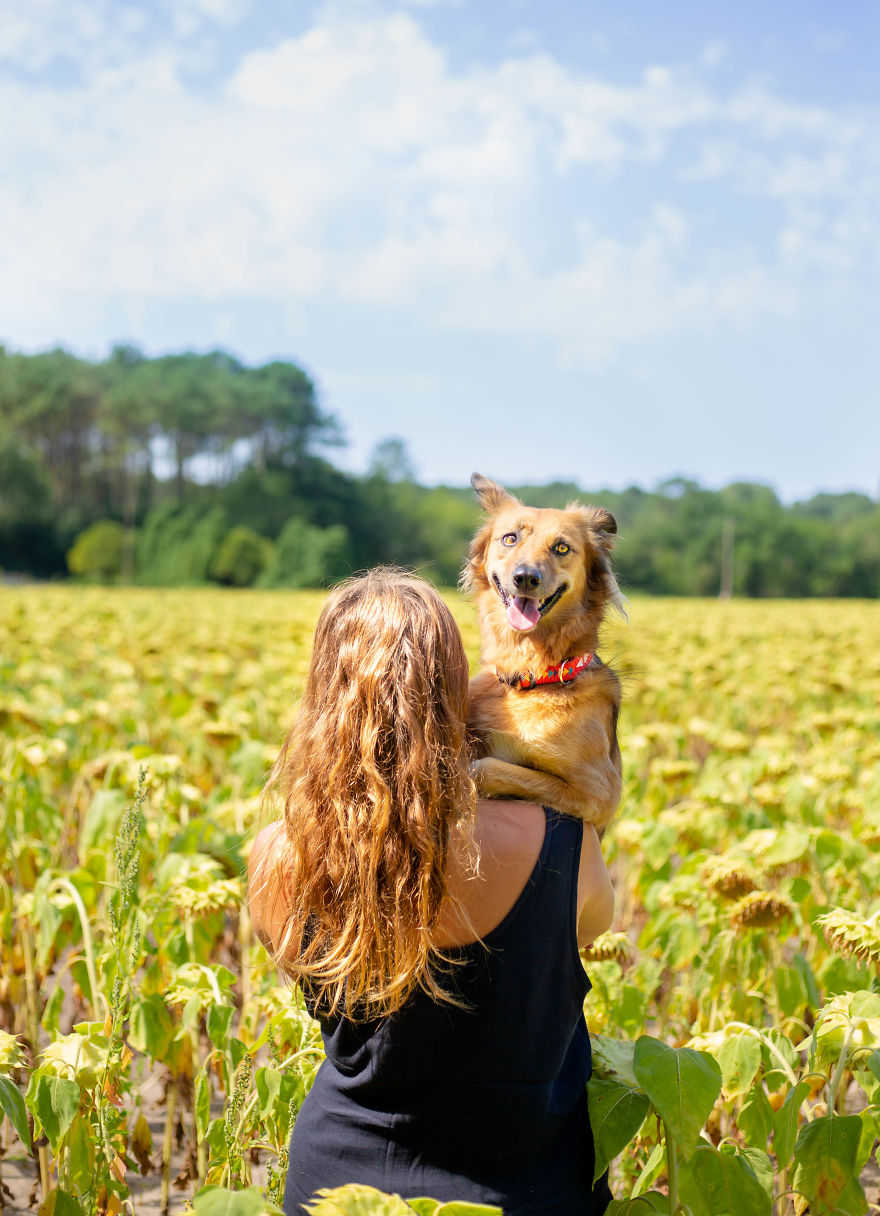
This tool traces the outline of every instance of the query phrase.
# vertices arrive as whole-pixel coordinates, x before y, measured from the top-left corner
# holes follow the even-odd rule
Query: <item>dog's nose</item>
[[[531,592],[537,589],[542,581],[540,572],[534,568],[523,565],[515,570],[513,574],[513,582],[518,591],[522,593]]]

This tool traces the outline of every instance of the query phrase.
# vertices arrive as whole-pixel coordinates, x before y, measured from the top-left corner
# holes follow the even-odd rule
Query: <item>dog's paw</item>
[[[487,789],[489,768],[489,758],[485,757],[471,761],[470,768],[470,772],[479,793],[485,793]]]

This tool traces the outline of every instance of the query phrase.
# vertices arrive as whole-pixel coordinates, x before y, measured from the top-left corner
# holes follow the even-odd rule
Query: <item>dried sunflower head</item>
[[[792,918],[794,913],[794,907],[790,900],[780,894],[757,890],[743,896],[734,907],[731,914],[731,922],[736,929],[763,929],[775,927]]]
[[[614,825],[613,838],[619,850],[628,851],[640,847],[644,828],[642,822],[637,820],[623,818]]]
[[[880,815],[874,813],[865,815],[862,820],[861,830],[859,836],[863,843],[872,848],[877,848],[880,844]]]
[[[206,722],[202,728],[203,733],[213,742],[222,745],[231,745],[241,738],[241,731],[238,726],[227,720],[217,720]]]
[[[632,961],[633,953],[632,947],[626,934],[620,933],[606,932],[598,937],[592,944],[581,951],[582,958],[587,961],[614,961],[624,965]]]
[[[681,844],[694,850],[708,846],[709,842],[717,839],[724,825],[722,815],[717,808],[697,799],[680,802],[663,810],[659,817],[661,822],[673,828]]]
[[[673,760],[657,759],[651,763],[651,775],[667,783],[673,783],[687,779],[697,774],[699,770],[699,766],[697,762],[687,759],[677,759]]]
[[[0,1072],[5,1072],[24,1063],[24,1056],[18,1038],[0,1029]]]
[[[841,955],[855,959],[859,964],[866,963],[880,970],[880,911],[866,920],[842,908],[834,908],[830,911],[818,917],[816,923],[822,927],[829,946]]]
[[[756,891],[759,887],[758,875],[755,869],[744,859],[721,855],[708,859],[701,869],[701,876],[708,886],[719,894],[731,899],[738,899],[747,894]]]

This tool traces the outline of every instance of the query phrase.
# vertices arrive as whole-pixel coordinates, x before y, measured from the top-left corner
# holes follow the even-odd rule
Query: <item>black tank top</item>
[[[321,1021],[326,1055],[293,1128],[284,1205],[287,1216],[298,1216],[317,1189],[358,1182],[411,1199],[419,1196],[493,1204],[511,1216],[600,1216],[612,1198],[604,1179],[593,1188],[594,1156],[585,1089],[591,1069],[590,1044],[582,1009],[589,986],[576,945],[577,879],[583,830],[580,822],[545,808],[545,838],[534,870],[512,909],[484,939],[449,952],[459,960],[448,976],[467,1008],[435,1002],[420,990],[397,1013],[379,1021],[356,1024],[341,1016]]]

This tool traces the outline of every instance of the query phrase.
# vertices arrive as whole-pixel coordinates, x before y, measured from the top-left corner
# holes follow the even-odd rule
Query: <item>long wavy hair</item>
[[[418,987],[438,1000],[456,1001],[442,980],[451,960],[432,944],[441,909],[450,897],[446,878],[451,847],[471,846],[475,791],[469,772],[466,734],[468,667],[461,636],[448,607],[430,585],[412,574],[382,567],[346,582],[331,593],[317,622],[312,657],[297,717],[272,772],[267,789],[283,797],[283,826],[274,860],[275,889],[283,903],[283,931],[274,951],[277,965],[291,980],[302,983],[322,1012],[364,1019],[387,1015],[400,1007]]]

